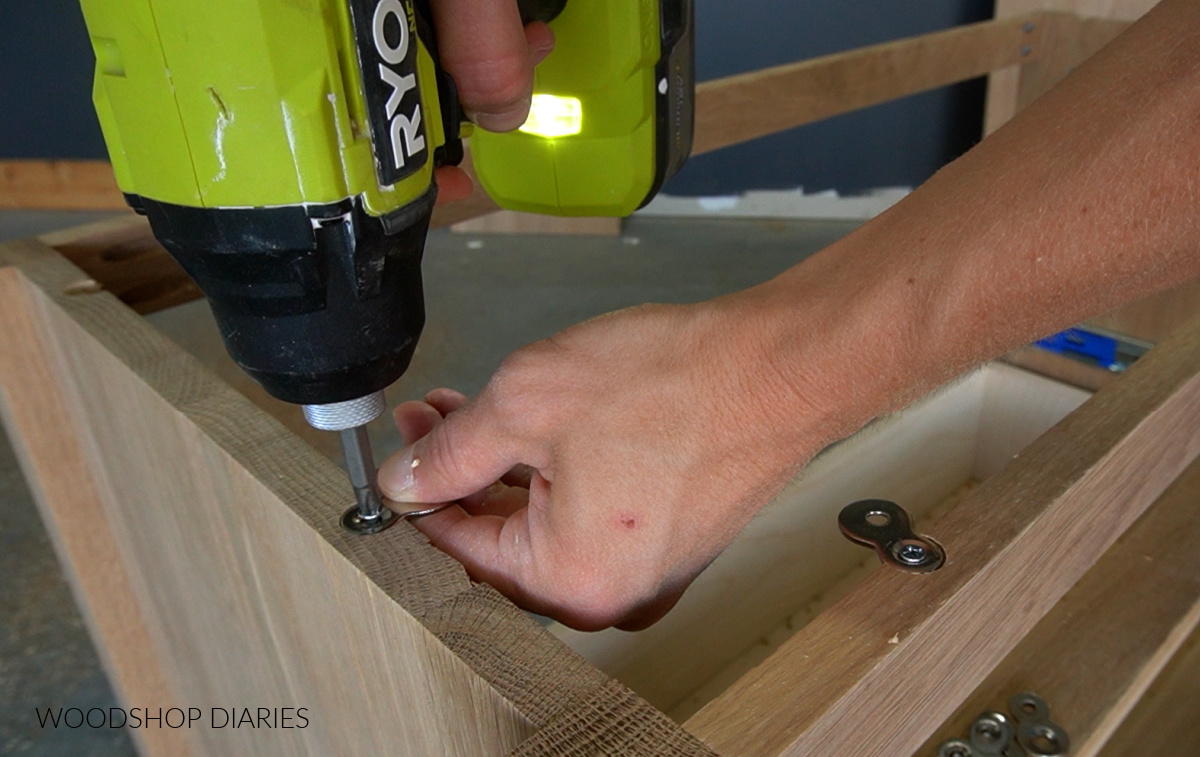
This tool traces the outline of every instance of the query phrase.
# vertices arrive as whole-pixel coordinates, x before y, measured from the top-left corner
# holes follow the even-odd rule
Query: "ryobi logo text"
[[[379,181],[385,186],[394,184],[422,167],[428,159],[417,69],[417,27],[412,0],[350,0],[359,59]]]

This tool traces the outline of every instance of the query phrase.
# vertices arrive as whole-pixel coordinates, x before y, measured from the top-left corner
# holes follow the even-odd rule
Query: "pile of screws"
[[[1067,732],[1049,719],[1049,708],[1045,701],[1033,693],[1025,692],[1013,696],[1009,701],[1011,717],[996,711],[983,712],[972,724],[966,739],[951,739],[939,746],[938,757],[1054,757],[1067,754],[1070,746]]]

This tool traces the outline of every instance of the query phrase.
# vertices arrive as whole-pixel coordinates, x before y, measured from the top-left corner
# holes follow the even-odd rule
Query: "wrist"
[[[853,433],[875,417],[901,408],[944,380],[935,355],[929,354],[922,324],[932,322],[936,300],[916,272],[907,276],[874,253],[875,248],[860,241],[859,235],[853,235],[770,281],[743,294],[754,300],[748,362],[762,365],[765,394],[780,400],[780,411],[799,425],[807,443],[817,449]]]

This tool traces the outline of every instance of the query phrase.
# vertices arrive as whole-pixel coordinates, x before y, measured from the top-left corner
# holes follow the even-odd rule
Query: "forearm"
[[[839,434],[930,389],[974,365],[1078,321],[1200,275],[1200,197],[1194,188],[1200,180],[1200,6],[1189,0],[1164,0],[1161,6],[1041,100],[879,218],[763,287],[780,311],[804,319],[777,333],[773,348],[785,374],[800,377],[802,394],[831,395],[852,406],[832,421]],[[805,331],[818,324],[826,331],[825,354],[815,361]]]
[[[695,576],[814,452],[984,359],[1095,313],[1200,273],[1200,230],[1190,190],[1200,162],[1200,56],[1190,38],[1200,26],[1195,0],[1164,0],[1164,6],[1059,89],[888,212],[823,252],[762,286],[696,305],[633,308],[587,322],[515,353],[474,401],[440,395],[399,408],[397,419],[411,445],[382,465],[379,481],[387,495],[402,501],[462,503],[417,522],[435,544],[461,560],[476,579],[487,581],[526,607],[587,630],[614,624],[643,628],[667,611]],[[493,484],[521,464],[530,466],[524,487]]]

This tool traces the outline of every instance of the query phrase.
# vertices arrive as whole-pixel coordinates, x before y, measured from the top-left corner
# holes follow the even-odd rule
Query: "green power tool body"
[[[346,525],[365,531],[379,530],[392,516],[380,505],[364,424],[384,411],[382,390],[406,371],[425,320],[420,263],[436,196],[435,166],[459,162],[470,126],[462,117],[453,81],[439,66],[427,0],[81,0],[97,63],[93,98],[119,185],[133,208],[147,216],[155,236],[205,292],[231,357],[274,397],[301,405],[315,427],[340,432],[359,506]],[[474,130],[471,142],[476,173],[485,190],[503,207],[559,215],[627,215],[652,197],[690,151],[692,124],[692,0],[526,0],[520,4],[524,20],[547,20],[556,34],[556,49],[535,71],[535,93],[529,121],[519,130],[501,135]]]

